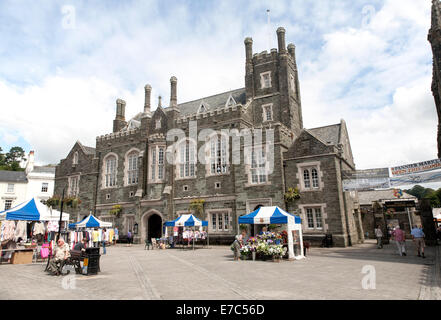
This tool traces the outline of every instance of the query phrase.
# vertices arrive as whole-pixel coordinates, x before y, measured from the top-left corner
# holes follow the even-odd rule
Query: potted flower
[[[117,216],[121,213],[122,209],[121,205],[114,205],[113,207],[112,205],[112,209],[109,212],[109,214]]]
[[[241,258],[243,260],[248,260],[251,253],[250,248],[249,246],[245,245],[240,248]]]

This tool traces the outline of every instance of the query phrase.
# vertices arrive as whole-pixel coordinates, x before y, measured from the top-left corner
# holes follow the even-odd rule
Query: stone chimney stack
[[[144,87],[145,91],[145,100],[144,109],[144,113],[150,114],[151,110],[151,95],[152,87],[148,84]]]
[[[289,55],[293,58],[294,61],[296,61],[295,50],[296,49],[295,45],[291,43],[291,44],[288,45],[288,51]]]
[[[251,37],[247,37],[244,41],[245,46],[246,60],[245,80],[246,94],[246,99],[247,101],[254,97],[254,83],[253,66],[253,62],[252,58],[253,54],[253,50],[252,47],[253,41]]]
[[[113,122],[113,132],[117,132],[119,131],[127,124],[125,120],[125,109],[126,103],[125,101],[121,99],[117,99],[116,102],[116,114],[115,119]]]
[[[33,171],[34,167],[34,151],[30,151],[28,157],[28,161],[27,161],[25,170],[26,174],[27,174],[32,171]]]
[[[173,75],[170,79],[171,89],[170,101],[170,105],[169,105],[172,109],[177,108],[177,78],[174,76]]]
[[[283,27],[279,27],[277,30],[278,44],[278,48],[279,54],[284,54],[286,53],[285,38],[285,30]]]
[[[245,45],[246,57],[246,62],[251,62],[252,58],[253,51],[252,46],[253,42],[252,38],[248,37],[244,40]]]
[[[158,99],[158,108],[161,107],[162,107],[162,98],[159,94]]]

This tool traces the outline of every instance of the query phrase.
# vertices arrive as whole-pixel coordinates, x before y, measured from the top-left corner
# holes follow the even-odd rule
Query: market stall
[[[12,263],[30,263],[29,256],[31,253],[36,258],[38,249],[37,241],[39,245],[45,242],[52,243],[55,237],[55,233],[58,232],[60,216],[60,212],[51,209],[35,198],[33,198],[10,209],[0,212],[2,253],[5,253],[4,257],[8,260],[12,260]],[[67,223],[69,219],[69,214],[63,213],[61,219],[63,223]],[[28,252],[32,249],[32,253]]]
[[[193,215],[191,214],[184,214],[174,220],[165,222],[164,226],[169,227],[193,227],[193,231],[187,234],[187,239],[191,239],[193,243],[193,251],[194,249],[194,243],[196,238],[196,232],[195,227],[208,227],[208,222],[199,219]],[[209,243],[208,234],[209,233],[204,233],[207,238],[207,243]]]
[[[70,247],[72,248],[85,237],[89,243],[89,247],[93,247],[93,242],[97,242],[101,243],[102,232],[98,232],[94,235],[94,229],[99,229],[106,228],[107,239],[109,243],[112,243],[115,233],[111,222],[106,222],[102,221],[91,214],[79,222],[69,224],[70,233],[69,237]],[[94,237],[96,241],[92,241]]]
[[[304,259],[301,221],[300,217],[291,214],[276,206],[272,206],[270,207],[261,207],[247,215],[239,217],[238,222],[241,224],[259,224],[263,225],[276,224],[287,224],[286,238],[288,254],[289,259]],[[257,250],[261,248],[270,253],[274,253],[279,255],[283,255],[283,244],[277,244],[278,238],[283,241],[283,237],[276,236],[270,233],[268,234],[263,233],[261,237],[253,238],[254,243],[250,245]],[[299,243],[300,249],[295,254],[294,245],[294,240]]]

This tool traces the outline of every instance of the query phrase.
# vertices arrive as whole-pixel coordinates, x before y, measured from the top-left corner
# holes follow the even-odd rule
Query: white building
[[[30,151],[26,165],[25,171],[12,171],[0,170],[0,211],[6,210],[34,197],[40,200],[46,200],[53,196],[55,175],[55,166],[34,166],[34,152]]]

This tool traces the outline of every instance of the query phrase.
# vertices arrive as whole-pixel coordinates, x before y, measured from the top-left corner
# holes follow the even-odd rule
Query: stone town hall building
[[[126,102],[118,98],[112,133],[97,137],[95,149],[77,142],[67,156],[57,165],[55,194],[61,195],[63,188],[71,195],[76,195],[82,200],[78,219],[91,212],[105,221],[113,221],[123,234],[138,224],[138,240],[161,236],[163,223],[189,211],[190,201],[197,199],[205,199],[202,219],[208,220],[210,241],[229,243],[238,232],[238,217],[254,210],[259,206],[276,205],[286,209],[284,194],[289,187],[299,187],[300,197],[289,209],[301,215],[305,239],[321,241],[326,232],[332,233],[336,245],[344,246],[364,240],[357,193],[342,192],[342,175],[344,171],[355,171],[355,166],[345,122],[307,130],[303,127],[301,99],[294,44],[285,45],[285,28],[277,28],[278,48],[253,55],[251,38],[245,38],[245,87],[193,101],[177,104],[177,78],[171,77],[171,94],[168,108],[159,104],[155,111],[151,111],[151,85],[145,85],[145,102],[143,110],[130,120],[125,119]],[[258,144],[254,140],[251,149],[243,143],[234,143],[233,134],[223,134],[221,129],[237,132],[263,130],[263,140]],[[167,135],[173,129],[182,129],[188,138],[167,141]],[[206,163],[194,162],[196,154],[205,145]],[[122,212],[116,217],[108,213],[116,203],[122,206]],[[270,149],[266,143],[268,129],[273,129],[273,143]],[[197,148],[190,138],[192,130],[197,130],[198,137]],[[200,133],[211,129],[216,132],[202,139]],[[179,163],[169,163],[166,159],[169,154],[178,159]],[[240,162],[233,163],[233,157],[239,154]],[[267,168],[271,158],[273,170]],[[171,145],[177,146],[168,152]]]

